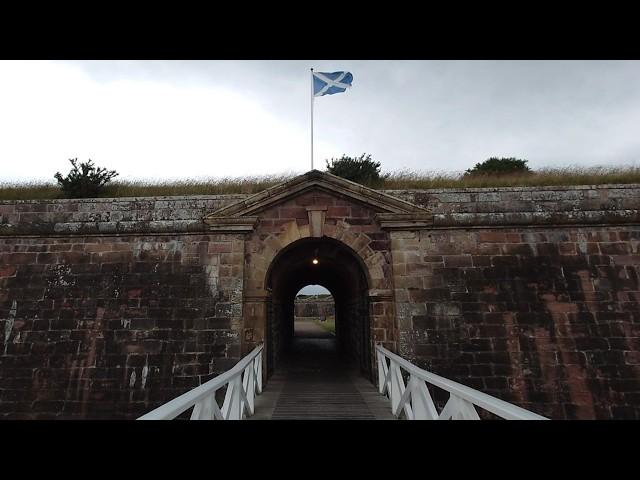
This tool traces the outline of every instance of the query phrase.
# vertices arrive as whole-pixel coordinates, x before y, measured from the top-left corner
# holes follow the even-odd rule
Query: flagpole
[[[313,68],[311,68],[311,170],[313,170],[313,107],[314,103],[313,72]]]

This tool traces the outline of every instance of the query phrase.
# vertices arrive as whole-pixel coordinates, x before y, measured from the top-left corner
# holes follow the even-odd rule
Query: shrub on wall
[[[381,186],[385,178],[389,175],[381,175],[380,171],[381,163],[371,160],[371,154],[363,154],[359,157],[351,157],[344,155],[338,159],[326,160],[327,168],[327,172],[354,182],[375,188]]]
[[[109,171],[104,168],[96,168],[91,161],[81,163],[77,166],[77,158],[75,159],[70,159],[73,168],[65,178],[59,172],[54,175],[63,192],[65,198],[88,198],[98,196],[103,190],[105,185],[113,178],[119,174],[115,171]]]
[[[517,159],[512,157],[510,158],[504,158],[492,157],[481,163],[477,163],[472,169],[467,169],[464,176],[485,175],[523,174],[531,173],[531,169],[526,165],[528,160]]]

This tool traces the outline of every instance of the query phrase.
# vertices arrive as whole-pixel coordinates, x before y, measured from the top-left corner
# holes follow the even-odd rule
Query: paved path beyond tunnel
[[[368,380],[360,375],[355,364],[340,355],[337,349],[335,336],[325,330],[311,321],[298,321],[296,325],[296,333],[292,343],[291,351],[281,360],[281,364],[265,386],[264,393],[256,398],[256,413],[250,419],[293,420],[370,420],[393,419],[388,399],[379,394],[376,387]]]

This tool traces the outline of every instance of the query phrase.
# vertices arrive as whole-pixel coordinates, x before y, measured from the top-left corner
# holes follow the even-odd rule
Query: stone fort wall
[[[323,295],[319,296],[313,295],[311,296],[297,297],[295,301],[294,309],[294,314],[297,320],[312,319],[324,319],[335,316],[335,307],[333,297]]]
[[[552,418],[640,418],[640,288],[638,282],[640,227],[640,185],[405,191],[385,192],[433,210],[433,229],[390,232],[399,354],[435,372]],[[134,418],[228,369],[241,357],[244,236],[240,234],[212,234],[203,227],[202,216],[245,196],[209,196],[68,200],[0,201],[0,418]]]

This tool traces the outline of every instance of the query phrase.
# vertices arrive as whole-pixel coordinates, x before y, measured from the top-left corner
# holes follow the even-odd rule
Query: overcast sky
[[[368,153],[382,164],[383,170],[462,171],[492,156],[512,156],[528,159],[531,167],[579,165],[636,165],[640,157],[640,61],[220,61],[0,61],[0,181],[52,180],[55,171],[69,172],[69,158],[87,159],[120,173],[120,178],[153,178],[216,177],[291,172],[302,173],[310,169],[310,67],[320,71],[351,71],[354,85],[348,92],[315,98],[315,168],[325,169],[325,158]]]

